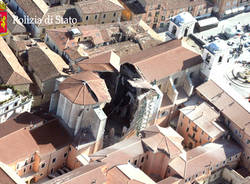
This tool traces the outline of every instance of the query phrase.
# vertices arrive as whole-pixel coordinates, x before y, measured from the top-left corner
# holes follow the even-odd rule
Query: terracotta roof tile
[[[166,78],[168,76],[196,65],[202,63],[202,59],[201,56],[183,47],[180,40],[175,40],[163,44],[159,46],[152,48],[144,50],[135,55],[132,55],[121,59],[121,62],[124,63],[126,62],[134,64],[137,69],[141,72],[145,79],[151,82],[155,80],[160,80]]]
[[[210,80],[196,88],[198,92],[210,102],[217,108],[226,116],[240,128],[245,131],[249,136],[250,134],[250,113],[245,109],[238,103],[228,94],[222,89],[214,82]]]
[[[20,130],[12,133],[0,139],[0,161],[8,165],[13,163],[22,159],[26,159],[32,155],[37,151],[39,150],[39,148],[28,130],[24,130],[22,129]]]
[[[31,80],[23,68],[19,63],[17,59],[11,50],[8,46],[6,42],[0,36],[0,49],[1,47],[0,54],[0,68],[2,68],[0,71],[0,78],[3,82],[3,83],[11,85],[16,85],[29,84],[33,82]]]
[[[81,8],[83,14],[88,14],[101,13],[105,12],[122,11],[124,9],[121,5],[113,2],[109,0],[90,0],[86,1],[82,1],[77,3],[74,3]]]
[[[68,78],[60,84],[59,89],[62,94],[66,97],[73,103],[83,105],[87,105],[99,103],[103,103],[103,102],[107,103],[111,101],[111,98],[107,88],[104,80],[99,77],[96,73],[90,72],[81,72],[81,73],[73,75]]]
[[[108,53],[101,54],[89,59],[82,61],[77,64],[83,71],[93,71],[104,72],[106,71],[113,72],[117,70],[112,66],[110,62],[111,60],[111,56],[112,52],[106,52]]]
[[[195,148],[189,151],[182,154],[181,155],[181,156],[176,158],[171,161],[170,160],[169,166],[175,170],[179,175],[186,179],[187,178],[191,177],[211,167],[216,167],[216,165],[237,154],[242,152],[242,150],[239,146],[232,142],[228,142],[227,140],[219,140],[213,143],[209,143]]]
[[[29,49],[28,53],[29,65],[32,69],[36,75],[41,81],[45,81],[63,75],[67,75],[67,74],[63,72],[63,68],[68,68],[68,66],[62,58],[57,54],[51,50],[43,43],[38,43],[38,47],[33,47]]]
[[[1,138],[13,132],[17,131],[21,129],[28,128],[32,128],[33,126],[37,126],[37,124],[42,124],[43,120],[43,119],[37,116],[27,112],[20,114],[15,117],[8,120],[4,123],[0,124],[0,138]]]
[[[36,143],[39,147],[39,150],[40,154],[45,155],[49,154],[61,148],[70,144],[73,140],[73,139],[66,129],[61,124],[58,120],[53,120],[40,127],[30,131],[31,134]]]

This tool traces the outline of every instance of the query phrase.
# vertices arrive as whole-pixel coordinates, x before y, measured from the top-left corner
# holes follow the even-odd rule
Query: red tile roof
[[[196,88],[198,92],[210,102],[217,108],[227,117],[235,124],[249,135],[250,135],[250,113],[245,109],[238,103],[228,94],[222,89],[214,82],[210,80]]]
[[[133,64],[142,74],[145,79],[151,82],[155,80],[160,80],[165,78],[173,74],[202,63],[202,59],[201,56],[183,47],[180,40],[175,40],[163,44],[159,46],[142,51],[137,54],[122,58],[121,61],[123,63],[127,62]]]
[[[92,72],[86,71],[88,72],[82,72],[71,76],[61,83],[59,87],[60,92],[73,103],[83,105],[88,105],[100,103],[109,103],[111,100],[111,98],[107,88],[104,80],[99,77],[98,74]]]

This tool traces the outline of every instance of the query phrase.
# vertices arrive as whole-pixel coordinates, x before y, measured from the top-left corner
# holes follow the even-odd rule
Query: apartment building
[[[116,0],[90,0],[86,1],[80,1],[75,3],[76,9],[81,17],[82,21],[85,25],[92,24],[102,24],[109,23],[120,22],[121,18],[122,11],[124,10],[123,6]]]
[[[68,158],[69,146],[72,143],[73,139],[66,129],[62,126],[60,122],[56,120],[44,123],[42,119],[34,115],[25,113],[16,117],[15,119],[12,119],[6,122],[1,125],[0,138],[0,144],[2,150],[0,154],[0,162],[2,162],[10,168],[20,177],[23,182],[29,183],[36,182],[41,179],[53,173],[58,169],[66,166],[66,162]]]
[[[209,80],[209,81],[198,87],[197,90],[198,94],[204,99],[210,103],[216,108],[218,112],[220,112],[221,117],[225,126],[231,130],[231,134],[234,139],[243,147],[243,151],[241,159],[243,166],[247,168],[249,171],[250,155],[250,139],[249,132],[250,122],[249,124],[250,115],[246,108],[240,104],[231,96],[233,94],[230,94],[211,80]]]
[[[184,138],[184,144],[190,149],[211,142],[213,142],[223,136],[225,132],[225,130],[220,126],[216,123],[220,115],[210,106],[207,103],[203,102],[202,104],[193,106],[187,106],[181,109],[180,110],[180,114],[177,126],[177,130]]]
[[[180,175],[184,180],[184,182],[189,184],[198,181],[203,182],[207,178],[213,173],[222,168],[226,166],[230,166],[232,168],[236,168],[240,160],[240,157],[242,153],[242,149],[237,145],[232,142],[229,142],[225,140],[218,140],[217,142],[205,144],[183,153],[178,157],[171,160],[169,164],[169,168],[167,176],[173,176],[176,174]]]
[[[249,10],[250,3],[249,0],[212,0],[215,6],[214,11],[220,18],[224,18],[229,17],[236,14],[243,12],[245,10]]]
[[[5,86],[0,86],[0,123],[3,123],[13,115],[25,112],[30,112],[33,98],[30,94],[26,93],[21,93],[17,91],[12,88],[12,89]]]
[[[180,0],[174,1],[170,0],[164,1],[159,0],[155,1],[148,0],[136,1],[129,1],[121,0],[120,2],[124,5],[125,9],[122,15],[123,19],[127,20],[136,19],[141,19],[144,21],[152,28],[159,31],[166,29],[168,25],[170,18],[182,12],[189,12],[195,17],[199,18],[204,17],[208,17],[211,15],[212,9],[212,4],[209,2],[205,0],[193,0],[195,1],[189,0]]]
[[[136,137],[132,137],[99,151],[94,154],[90,155],[91,163],[85,166],[82,166],[66,174],[49,181],[45,184],[52,184],[56,182],[65,183],[78,183],[83,180],[87,183],[105,183],[109,184],[122,183],[136,183],[141,184],[145,183],[150,184],[187,183],[208,181],[213,179],[209,176],[216,173],[217,177],[221,174],[217,172],[226,166],[234,168],[237,166],[241,153],[241,149],[236,145],[226,140],[221,140],[215,143],[209,143],[186,152],[181,145],[183,138],[171,128],[162,128],[157,126],[153,126],[146,129],[141,132],[141,138]],[[248,181],[246,180],[241,180],[241,182]]]

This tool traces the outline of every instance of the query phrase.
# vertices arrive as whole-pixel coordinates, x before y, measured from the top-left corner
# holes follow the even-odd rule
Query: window
[[[194,72],[191,72],[189,76],[191,78],[193,78]]]
[[[148,14],[148,17],[151,17],[152,15],[152,13],[150,11]]]
[[[161,113],[161,117],[163,117],[168,115],[168,111],[164,111]]]
[[[104,20],[106,18],[106,14],[104,14],[103,16]]]
[[[54,171],[54,170],[52,167],[51,171],[51,175]]]
[[[18,104],[18,102],[15,102],[14,106],[17,106]]]
[[[9,109],[8,105],[5,109],[5,111],[8,111]]]
[[[52,163],[55,163],[56,162],[56,158],[53,158]]]
[[[86,22],[89,18],[88,15],[87,17],[86,15]]]
[[[250,140],[249,139],[245,142],[248,144],[250,144]]]
[[[116,17],[116,13],[114,13],[113,16]]]
[[[165,16],[162,16],[161,19],[161,21],[165,21]]]
[[[34,162],[34,156],[31,157],[31,162]]]
[[[226,161],[223,161],[224,166],[226,163]]]
[[[26,172],[26,168],[24,168],[23,172],[24,170],[24,174]]]
[[[178,79],[177,77],[174,81],[174,85],[176,85],[178,83]]]
[[[209,135],[208,140],[209,142],[211,138],[211,137]]]
[[[222,56],[220,56],[219,59],[218,63],[221,63],[222,61]]]
[[[236,130],[234,131],[237,136],[238,132],[238,131]]]
[[[32,168],[32,166],[30,166],[30,171]]]
[[[164,23],[160,23],[160,28],[163,28],[164,27]]]
[[[183,126],[183,122],[181,122],[180,124],[181,128]]]
[[[186,131],[187,133],[189,130],[189,128],[187,128]]]
[[[206,58],[206,62],[209,63],[211,59],[211,55],[208,53]]]
[[[201,134],[204,135],[204,131],[203,130]]]
[[[134,165],[137,165],[137,160],[135,160],[134,163]]]
[[[95,19],[97,19],[98,15],[95,15]]]
[[[41,166],[41,168],[44,168],[45,167],[45,163],[44,162]]]
[[[66,158],[68,154],[69,153],[65,153],[64,156],[64,158]]]
[[[159,14],[159,11],[158,10],[155,14],[156,18]]]
[[[142,164],[144,161],[144,157],[142,157],[141,162]]]
[[[194,132],[192,138],[195,138],[195,134]]]
[[[41,173],[40,176],[43,176],[43,173]]]

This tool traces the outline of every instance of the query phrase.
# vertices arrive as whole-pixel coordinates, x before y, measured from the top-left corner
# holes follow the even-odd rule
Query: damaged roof
[[[160,80],[165,78],[173,74],[202,63],[202,59],[201,56],[187,49],[182,46],[181,40],[174,40],[169,42],[168,42],[152,48],[144,50],[140,52],[135,55],[128,56],[121,59],[121,63],[130,63],[134,65],[138,69],[145,79],[151,82],[155,80],[159,81]]]
[[[111,101],[111,97],[106,86],[106,85],[105,81],[98,76],[98,74],[92,72],[86,71],[87,72],[82,72],[71,76],[62,82],[59,87],[60,92],[73,103],[75,104],[84,105],[88,105],[100,103],[108,103]]]

